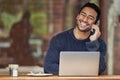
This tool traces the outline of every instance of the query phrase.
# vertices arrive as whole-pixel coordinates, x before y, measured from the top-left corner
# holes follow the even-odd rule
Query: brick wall
[[[63,31],[64,21],[64,0],[52,0],[54,1],[53,4],[53,18],[54,32],[55,34],[59,32]]]

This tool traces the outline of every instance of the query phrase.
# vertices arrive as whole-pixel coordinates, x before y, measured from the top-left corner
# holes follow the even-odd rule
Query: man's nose
[[[83,19],[83,21],[87,22],[88,21],[88,17],[86,15]]]

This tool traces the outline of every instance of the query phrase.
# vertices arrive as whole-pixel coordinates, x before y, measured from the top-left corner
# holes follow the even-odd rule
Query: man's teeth
[[[81,22],[81,25],[85,26],[86,24],[87,23]]]

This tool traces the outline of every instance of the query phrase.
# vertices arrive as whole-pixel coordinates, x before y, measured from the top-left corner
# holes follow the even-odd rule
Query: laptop
[[[100,52],[93,52],[89,51],[91,52],[87,52],[71,51],[61,51],[60,53],[59,68],[59,76],[98,76],[99,66],[99,62]]]

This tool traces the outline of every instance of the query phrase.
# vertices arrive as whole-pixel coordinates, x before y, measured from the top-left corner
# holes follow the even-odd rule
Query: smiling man
[[[50,43],[45,59],[44,66],[44,72],[47,73],[58,74],[59,72],[59,63],[60,51],[99,51],[100,53],[100,59],[99,70],[99,74],[103,73],[106,67],[105,54],[106,56],[106,46],[105,42],[101,39],[100,38],[101,33],[98,26],[96,24],[100,17],[100,11],[99,6],[98,8],[95,4],[91,3],[86,3],[80,10],[78,16],[77,14],[76,19],[77,23],[75,27],[71,29],[58,34],[59,35],[54,36],[51,40]]]

